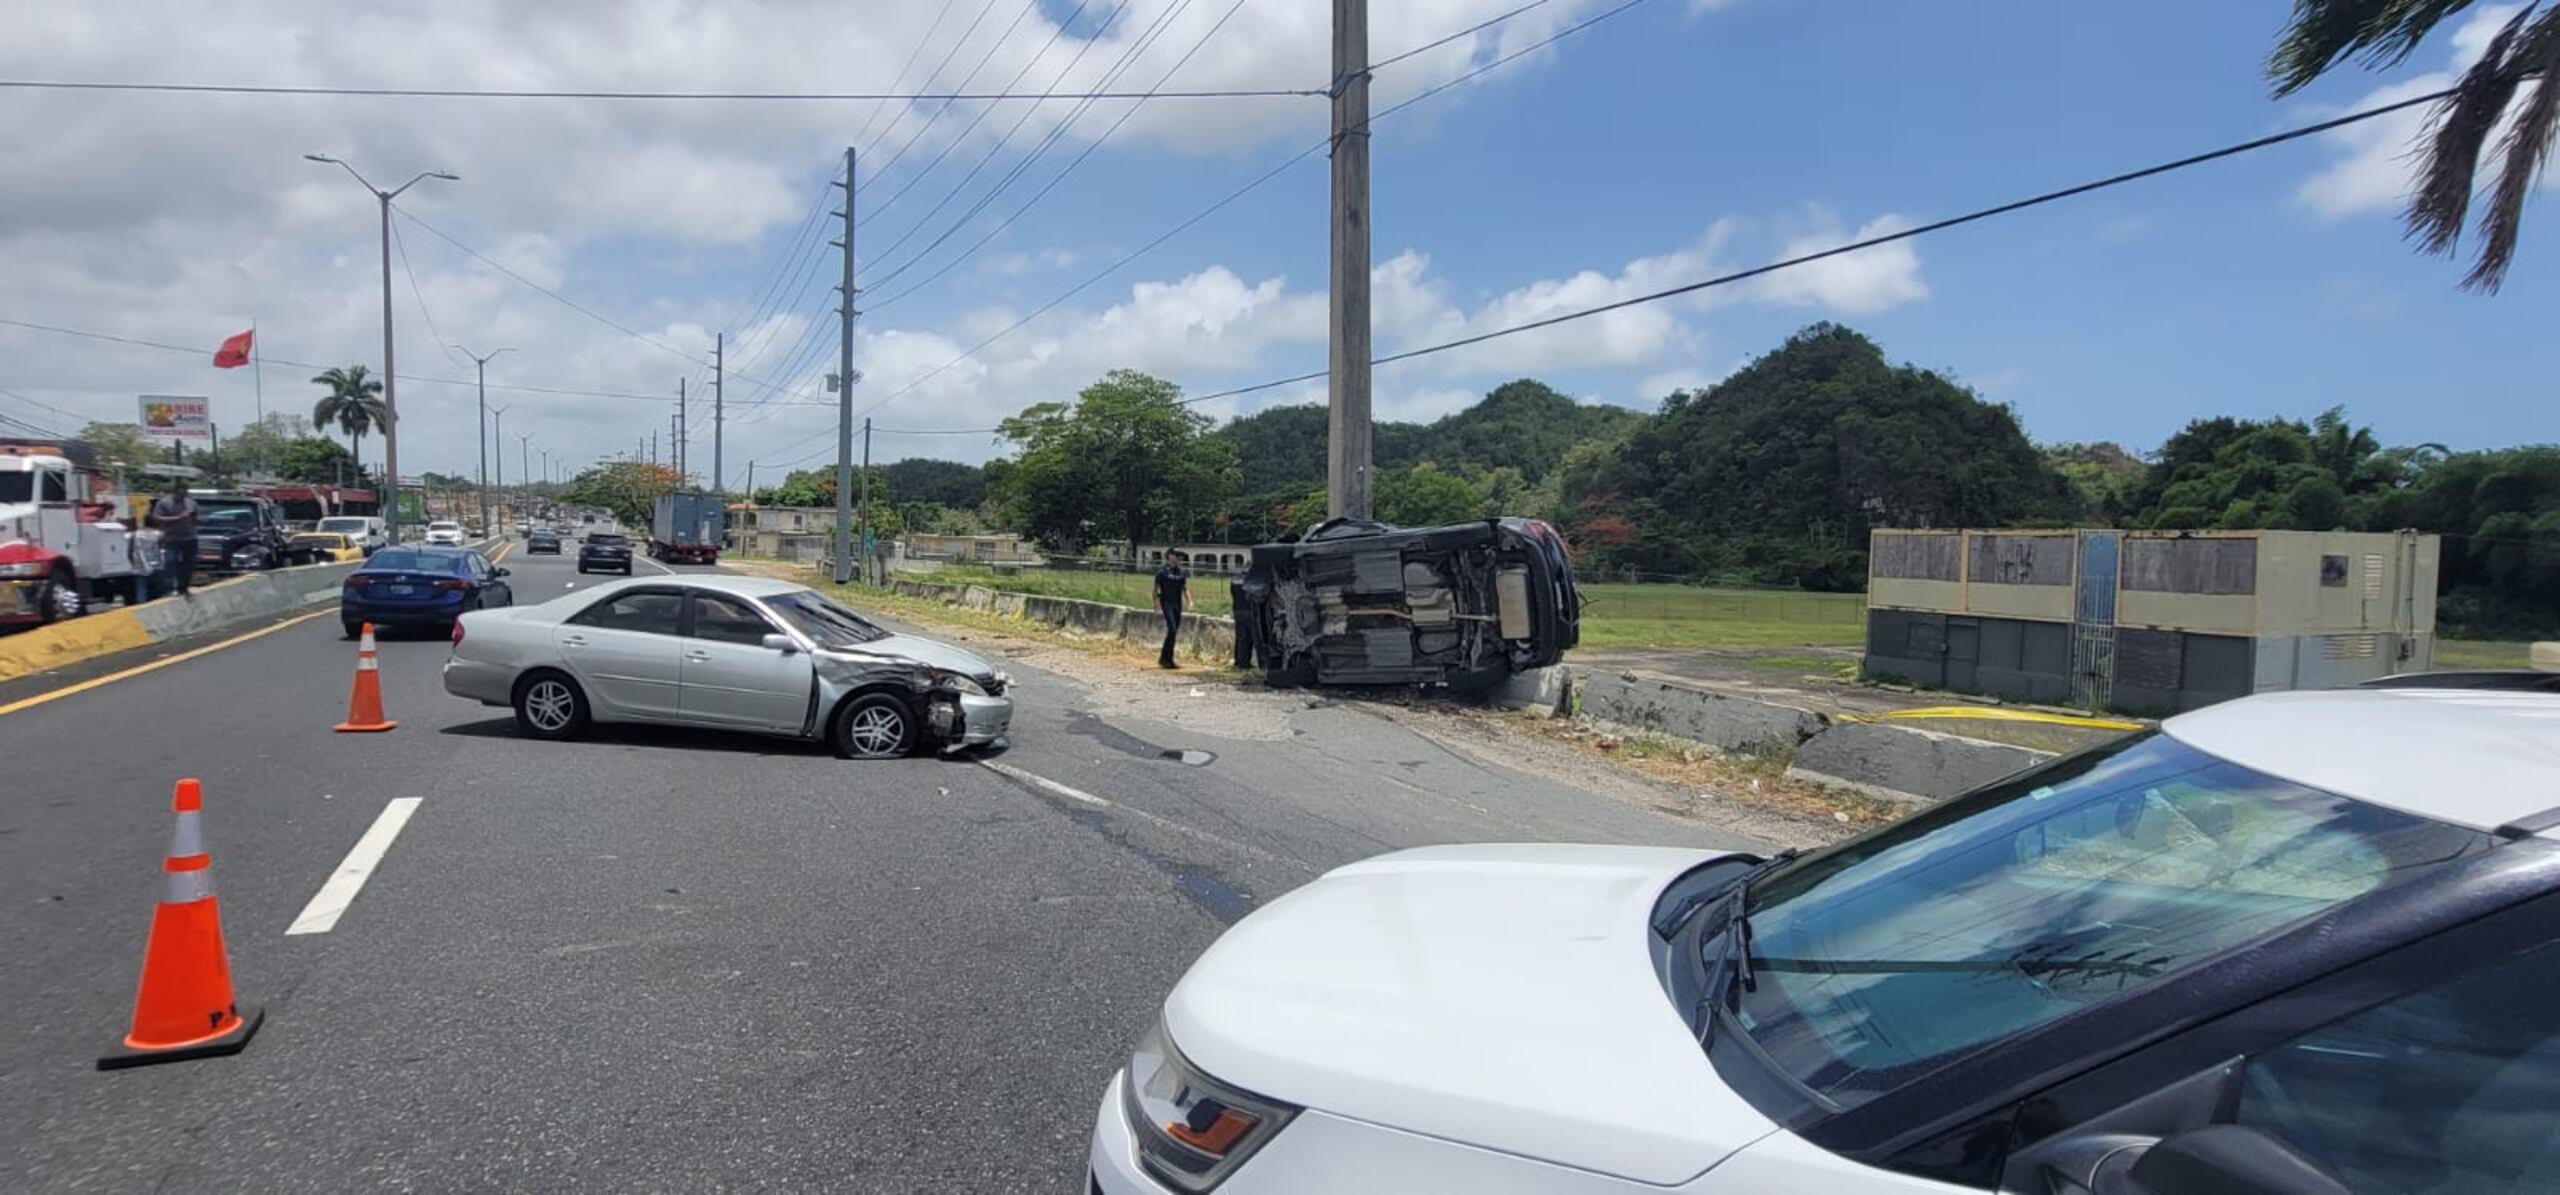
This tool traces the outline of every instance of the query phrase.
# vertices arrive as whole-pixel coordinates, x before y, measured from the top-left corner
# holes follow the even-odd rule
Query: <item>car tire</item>
[[[342,619],[342,628],[345,639],[351,641],[360,639],[364,623],[360,620],[348,620]]]
[[[555,741],[573,739],[583,734],[591,721],[587,701],[576,682],[563,673],[547,670],[528,674],[515,687],[512,703],[518,727],[531,737]]]
[[[913,752],[917,739],[917,717],[908,704],[893,694],[876,692],[861,695],[841,705],[829,728],[829,743],[840,757],[848,759],[881,759],[902,757]]]

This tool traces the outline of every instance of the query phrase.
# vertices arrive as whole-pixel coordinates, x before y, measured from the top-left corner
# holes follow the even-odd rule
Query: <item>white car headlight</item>
[[[1159,1023],[1134,1047],[1124,1089],[1127,1117],[1135,1131],[1141,1162],[1152,1176],[1182,1192],[1207,1192],[1219,1184],[1284,1126],[1298,1109],[1212,1081],[1182,1058]]]

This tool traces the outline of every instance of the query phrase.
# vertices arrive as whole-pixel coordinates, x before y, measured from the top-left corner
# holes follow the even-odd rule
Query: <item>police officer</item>
[[[1164,620],[1166,629],[1159,660],[1160,667],[1170,670],[1177,667],[1174,652],[1184,607],[1187,603],[1187,558],[1183,553],[1167,550],[1154,577],[1154,590],[1157,608]]]

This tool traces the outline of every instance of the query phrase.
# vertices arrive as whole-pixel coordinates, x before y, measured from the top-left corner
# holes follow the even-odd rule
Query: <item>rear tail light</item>
[[[458,617],[453,623],[450,638],[451,644],[458,645],[464,641],[465,635],[464,621]]]
[[[443,579],[435,582],[435,588],[446,590],[466,590],[471,586],[468,581],[460,579]]]
[[[345,587],[351,589],[366,589],[374,582],[370,576],[363,574],[351,574],[344,582]]]

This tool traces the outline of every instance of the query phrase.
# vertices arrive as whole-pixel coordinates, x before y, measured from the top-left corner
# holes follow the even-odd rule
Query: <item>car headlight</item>
[[[231,563],[236,565],[254,563],[260,558],[260,551],[253,547],[237,549],[230,554],[229,559]]]
[[[983,696],[987,695],[985,689],[974,678],[962,673],[936,670],[933,674],[933,683],[938,687],[955,692]]]
[[[1219,1184],[1284,1126],[1298,1109],[1212,1081],[1182,1058],[1159,1023],[1134,1047],[1124,1086],[1125,1113],[1135,1132],[1141,1163],[1157,1179],[1184,1192],[1207,1192]]]
[[[23,578],[43,575],[49,566],[43,562],[22,562],[20,563],[0,564],[0,578]]]

